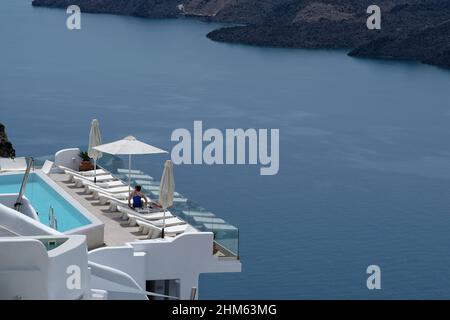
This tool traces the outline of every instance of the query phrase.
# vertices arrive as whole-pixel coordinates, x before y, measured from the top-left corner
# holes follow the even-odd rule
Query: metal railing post
[[[14,208],[16,211],[20,211],[20,206],[21,208],[23,196],[25,192],[25,189],[29,174],[33,165],[34,160],[35,159],[31,158],[30,159],[25,172],[24,175],[21,186],[19,194],[15,204],[14,203]]]
[[[196,287],[192,287],[191,289],[190,300],[196,300],[197,290],[197,288]]]

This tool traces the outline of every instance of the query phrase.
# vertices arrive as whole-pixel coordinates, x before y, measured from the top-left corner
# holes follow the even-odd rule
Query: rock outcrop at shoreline
[[[415,30],[405,35],[401,35],[397,37],[393,37],[385,36],[363,45],[355,49],[348,54],[352,56],[380,58],[391,58],[413,60],[417,60],[429,64],[450,68],[450,20],[435,26],[427,26],[421,29]]]
[[[9,141],[7,136],[6,133],[4,125],[0,123],[0,157],[8,158],[12,158],[15,157],[15,151],[12,145]]]
[[[369,5],[373,4],[373,0],[183,0],[32,0],[34,6],[65,7],[76,3],[84,12],[121,14],[152,18],[174,18],[188,16],[195,17],[212,21],[238,23],[244,25],[220,28],[209,33],[208,38],[217,41],[262,46],[300,48],[345,48],[350,50],[350,55],[361,57],[407,59],[446,67],[450,67],[450,2],[438,0],[377,0],[382,12],[382,30],[368,30],[366,26],[367,15],[366,10]]]

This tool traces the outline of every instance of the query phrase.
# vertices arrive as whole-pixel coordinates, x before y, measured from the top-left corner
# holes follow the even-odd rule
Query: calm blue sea
[[[271,49],[216,43],[206,39],[205,34],[219,25],[190,20],[151,20],[119,16],[82,14],[82,31],[67,31],[65,10],[33,8],[30,0],[2,0],[0,6],[0,122],[4,123],[19,155],[44,155],[64,147],[86,145],[91,118],[99,118],[104,141],[111,141],[131,134],[157,146],[171,150],[170,134],[176,128],[192,129],[194,120],[202,120],[205,128],[280,128],[280,170],[277,176],[259,176],[259,166],[175,166],[177,190],[240,228],[240,252],[244,272],[237,274],[205,275],[201,277],[200,298],[285,298],[289,299],[346,298],[450,298],[450,72],[421,64],[354,59],[339,51]],[[382,290],[374,292],[366,288],[366,267],[372,264],[380,265],[382,272]],[[163,157],[137,157],[136,167],[157,176],[162,170]]]

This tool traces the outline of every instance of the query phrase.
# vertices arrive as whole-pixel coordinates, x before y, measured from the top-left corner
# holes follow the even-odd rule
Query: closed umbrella
[[[173,173],[173,165],[171,160],[166,160],[160,183],[159,196],[159,203],[163,208],[164,212],[163,217],[162,238],[164,238],[165,220],[165,215],[166,211],[173,203],[173,198],[175,189],[175,185]]]
[[[97,119],[93,119],[91,123],[91,127],[89,137],[89,141],[88,156],[93,159],[94,159],[94,183],[96,183],[96,169],[97,165],[96,164],[98,159],[102,157],[102,153],[99,151],[93,148],[102,144],[101,134],[100,132],[99,123]]]
[[[129,192],[131,192],[131,156],[141,154],[154,154],[167,153],[167,151],[163,150],[151,145],[145,143],[138,140],[132,136],[128,136],[123,139],[113,142],[94,147],[94,149],[105,153],[116,155],[128,155],[129,161],[129,171],[128,178]]]

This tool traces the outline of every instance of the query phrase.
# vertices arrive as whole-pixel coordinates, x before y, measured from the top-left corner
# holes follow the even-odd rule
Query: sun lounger
[[[102,169],[98,169],[95,171],[96,170],[82,171],[76,171],[74,172],[80,174],[84,176],[91,177],[105,175],[110,174],[109,172]]]
[[[73,174],[75,174],[79,176],[93,177],[95,174],[95,170],[83,171],[76,171],[67,167],[63,166],[57,166],[68,175],[69,175],[69,181],[72,181],[73,177],[72,173]],[[106,175],[110,174],[109,172],[102,169],[97,169],[96,172],[97,177],[102,175]]]
[[[136,226],[138,220],[146,221],[158,227],[162,227],[163,223],[162,224],[162,220],[153,220],[151,219],[153,215],[153,214],[148,214],[145,218],[140,215],[133,214],[129,213],[125,213],[121,218],[125,221],[124,216],[129,219],[128,220],[128,224],[131,226]],[[172,226],[176,225],[185,224],[185,222],[177,218],[170,215],[170,217],[169,217],[166,212],[166,226]],[[156,212],[153,217],[160,219],[162,218],[162,214],[159,213],[161,212]]]
[[[78,172],[70,169],[63,169],[64,173],[68,175],[69,177],[68,181],[70,182],[74,182],[76,177],[77,178],[83,178],[90,181],[94,182],[94,176],[90,175],[86,175],[81,172],[83,171]],[[97,181],[104,181],[113,180],[115,179],[112,175],[108,174],[97,175]]]
[[[123,206],[127,206],[128,204],[128,200],[114,199],[109,199],[109,211],[114,212],[118,212],[118,207],[119,205]]]
[[[41,169],[42,172],[47,175],[50,173],[53,167],[54,163],[52,161],[46,160],[45,161]]]
[[[161,237],[162,229],[148,222],[140,220],[137,221],[137,222],[139,226],[142,233],[147,234],[146,239],[152,239],[159,238]],[[188,230],[191,227],[187,224],[183,224],[185,225],[178,225],[164,228],[165,234],[165,236],[172,237],[170,236],[175,236],[184,232]]]
[[[111,201],[116,201],[114,202],[120,203],[127,204],[127,201],[129,194],[127,193],[107,194],[99,191],[98,194],[99,205],[105,205],[109,203],[111,203]],[[111,211],[115,211],[117,209],[115,209]]]
[[[120,194],[125,193],[129,191],[129,187],[128,186],[124,186],[108,188],[102,188],[98,186],[93,186],[89,185],[88,188],[89,192],[92,192],[93,194],[94,199],[99,199],[99,194],[103,194],[113,196]]]
[[[103,205],[108,203],[110,204],[109,209],[111,212],[115,212],[119,211],[118,207],[120,206],[127,207],[128,205],[128,195],[124,198],[120,198],[120,199],[113,196],[103,195],[105,194],[99,194],[99,203]],[[131,200],[132,204],[133,200]]]
[[[1,172],[12,171],[25,171],[27,167],[26,157],[19,157],[14,159],[8,158],[0,158],[0,170]]]
[[[97,187],[108,189],[116,187],[125,186],[125,185],[122,181],[118,180],[109,181],[105,182],[101,182],[93,183],[95,182],[85,181],[84,180],[79,182],[84,186],[85,190],[84,189],[85,193],[90,193],[91,191],[87,188],[90,186],[99,186]],[[79,178],[75,178],[76,180],[76,182],[78,182],[77,179]]]
[[[124,219],[122,220],[128,219],[130,225],[135,225],[137,219],[148,220],[159,220],[163,218],[164,218],[164,212],[162,212],[160,208],[151,210],[147,213],[143,213],[122,205],[117,205],[117,209],[119,213],[118,217]],[[173,218],[174,216],[168,211],[166,211],[165,216],[167,218]]]
[[[165,226],[168,227],[178,225],[186,224],[186,222],[176,217],[168,218],[166,217],[165,221],[162,219],[154,221],[149,221],[153,224],[159,227],[162,227],[164,224],[165,222]]]
[[[99,176],[96,178],[97,183],[94,183],[94,177],[85,177],[73,176],[73,183],[74,181],[76,187],[79,188],[86,187],[89,185],[97,186],[97,185],[101,188],[107,188],[112,187],[119,182],[121,183],[119,185],[115,185],[116,187],[120,186],[124,186],[123,182],[114,178],[112,175],[106,174],[105,175]],[[100,184],[104,184],[103,186]]]
[[[166,219],[173,218],[174,216],[168,211],[165,212],[165,216],[163,210],[161,209],[157,210],[154,211],[156,212],[148,213],[140,213],[139,217],[140,217],[146,220],[160,220],[164,218],[164,215]]]
[[[139,227],[139,232],[145,235],[146,235],[145,239],[152,239],[161,238],[162,229],[159,228],[151,224],[144,221],[138,221]],[[164,234],[171,237],[174,236],[173,234],[169,235],[166,233]]]

